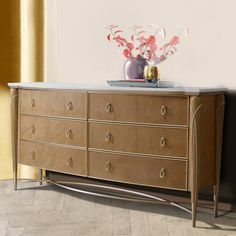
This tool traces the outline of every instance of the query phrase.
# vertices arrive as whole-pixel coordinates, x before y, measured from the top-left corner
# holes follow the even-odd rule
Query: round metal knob
[[[69,110],[73,110],[73,105],[71,101],[68,101],[66,105],[66,109]]]
[[[160,111],[162,116],[166,115],[167,109],[168,108],[164,105],[162,106]]]
[[[105,141],[107,142],[111,141],[112,135],[111,133],[107,132],[105,135]]]
[[[164,137],[162,137],[160,141],[160,146],[163,147],[166,145],[166,138]]]
[[[69,157],[66,162],[66,165],[69,167],[73,167],[73,161],[71,157]]]
[[[66,135],[66,137],[72,139],[73,138],[73,134],[72,130],[67,130]]]
[[[162,168],[160,171],[160,178],[164,178],[166,174],[166,172],[165,168]]]
[[[34,160],[35,160],[35,156],[36,156],[34,151],[33,150],[30,154],[31,159]]]
[[[32,124],[31,129],[32,133],[34,134],[36,131],[34,124],[33,126]]]
[[[111,103],[107,103],[105,108],[106,112],[112,112],[112,104]]]
[[[106,173],[107,172],[111,172],[112,170],[112,166],[109,160],[107,163],[106,161],[105,168]]]
[[[35,99],[33,97],[31,100],[31,106],[34,107],[35,107]]]

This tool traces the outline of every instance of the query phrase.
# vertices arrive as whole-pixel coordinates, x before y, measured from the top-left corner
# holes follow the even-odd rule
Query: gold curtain
[[[19,82],[42,81],[44,80],[44,0],[1,0],[0,3],[0,126],[0,179],[7,179],[12,178],[11,142],[10,133],[10,118],[9,95],[9,90],[6,83],[13,82]],[[19,171],[20,177],[30,178],[35,176],[36,171],[30,167],[22,166]]]

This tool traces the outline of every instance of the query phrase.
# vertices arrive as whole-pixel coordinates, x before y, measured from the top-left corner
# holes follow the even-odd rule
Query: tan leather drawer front
[[[89,148],[103,149],[110,150],[129,152],[149,154],[170,156],[183,157],[188,157],[188,133],[187,129],[169,128],[138,126],[112,124],[108,124],[89,122]]]
[[[62,172],[67,173],[83,175],[87,175],[87,155],[86,151],[75,149],[64,148],[46,145],[28,141],[20,141],[20,163],[23,164],[37,167],[50,170]]]
[[[39,115],[63,116],[68,117],[81,118],[86,119],[87,115],[87,92],[79,92],[52,90],[41,90],[43,91],[35,90],[20,90],[20,109],[21,113]]]
[[[176,189],[180,189],[185,190],[187,186],[186,185],[187,178],[186,167],[187,163],[186,161],[182,161],[166,160],[154,158],[138,157],[123,155],[103,153],[89,152],[89,176],[97,178],[110,180],[122,182],[153,186],[166,187]]]
[[[118,121],[131,122],[151,123],[158,124],[187,125],[188,121],[188,97],[175,97],[143,95],[120,95],[116,94],[114,95],[110,94],[90,93],[89,96],[89,119]]]
[[[78,120],[68,120],[58,119],[46,117],[39,117],[35,116],[21,115],[20,118],[20,138],[22,139],[38,141],[55,143],[59,144],[74,145],[83,147],[87,147],[87,122]]]

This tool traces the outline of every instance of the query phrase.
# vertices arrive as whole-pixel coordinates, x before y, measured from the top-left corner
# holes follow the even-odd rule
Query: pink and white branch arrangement
[[[170,40],[166,41],[166,28],[158,26],[153,24],[148,27],[152,30],[148,30],[141,26],[136,25],[131,28],[131,33],[128,37],[124,36],[124,31],[117,26],[112,24],[106,28],[109,32],[107,36],[108,41],[114,41],[125,58],[130,59],[128,58],[134,57],[138,59],[142,58],[146,59],[154,64],[158,64],[167,59],[169,56],[174,54],[177,50],[177,46],[180,42],[180,36],[186,36],[189,34],[189,30],[177,25],[175,27],[178,31],[178,33],[173,35]]]

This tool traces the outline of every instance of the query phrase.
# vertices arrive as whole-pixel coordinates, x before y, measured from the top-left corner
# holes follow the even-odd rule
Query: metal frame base
[[[43,174],[41,179],[17,179],[20,180],[30,182],[39,182],[41,187],[43,182],[50,183],[61,188],[75,192],[100,197],[108,198],[112,199],[129,201],[146,203],[153,204],[165,204],[173,206],[178,208],[188,213],[192,214],[191,210],[180,204],[190,204],[191,202],[181,201],[183,202],[174,202],[167,199],[155,196],[151,194],[146,193],[139,191],[118,187],[99,184],[87,183],[82,182],[66,181],[53,181],[48,179]]]
[[[165,198],[155,196],[151,194],[126,188],[112,186],[100,184],[93,183],[89,183],[74,181],[54,181],[49,179],[42,174],[40,179],[16,179],[19,180],[29,182],[38,182],[42,187],[42,183],[49,183],[64,189],[79,193],[100,197],[112,199],[121,200],[151,204],[164,204],[176,207],[192,215],[193,217],[193,207],[191,201],[182,201],[174,202],[169,200]],[[202,203],[197,205],[203,207],[209,206],[213,207],[213,204],[206,203]],[[182,205],[183,204],[189,204],[190,209]],[[197,221],[196,218],[191,220]]]
[[[170,201],[166,199],[162,198],[149,194],[133,190],[117,187],[109,186],[98,184],[85,183],[69,181],[55,181],[49,180],[45,177],[43,175],[43,180],[65,189],[80,193],[86,194],[94,196],[114,199],[119,200],[123,200],[130,201],[147,203],[162,204],[168,204],[174,206],[187,212],[191,214],[193,212],[187,208],[178,203]],[[69,186],[67,185],[72,185],[79,186],[79,188]],[[106,193],[103,193],[105,189]]]

